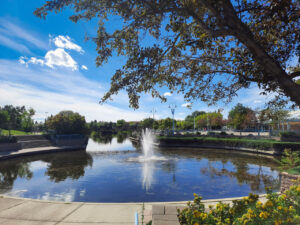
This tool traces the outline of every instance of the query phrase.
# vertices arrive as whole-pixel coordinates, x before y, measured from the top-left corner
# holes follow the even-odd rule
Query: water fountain
[[[166,160],[166,158],[164,157],[160,157],[156,155],[154,150],[155,148],[155,137],[151,130],[147,128],[147,129],[142,132],[141,146],[142,148],[143,155],[138,157],[137,159],[139,162],[152,161],[157,161]]]
[[[164,157],[163,157],[155,155],[155,137],[153,133],[150,129],[147,129],[142,132],[141,143],[142,150],[143,154],[141,156],[134,158],[129,158],[128,161],[142,163],[142,172],[143,188],[144,188],[148,191],[154,181],[154,178],[155,162],[158,161],[168,160]]]

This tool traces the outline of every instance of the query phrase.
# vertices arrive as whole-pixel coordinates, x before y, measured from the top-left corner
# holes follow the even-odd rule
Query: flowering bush
[[[232,224],[237,225],[277,225],[281,224],[288,225],[293,225],[300,224],[300,185],[295,185],[281,195],[274,193],[267,189],[267,200],[264,204],[258,199],[258,195],[251,194],[247,197],[245,197],[241,200],[234,200],[232,206],[222,203],[218,203],[214,209],[211,205],[207,211],[204,205],[201,201],[203,199],[195,194],[194,202],[188,202],[188,207],[182,210],[183,211],[178,210],[178,217],[181,225],[199,225],[201,224],[218,225]]]

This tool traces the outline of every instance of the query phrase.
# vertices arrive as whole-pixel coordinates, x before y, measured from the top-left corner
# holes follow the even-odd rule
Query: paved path
[[[177,208],[182,208],[186,206],[186,202],[182,202],[140,203],[97,203],[63,202],[47,201],[10,197],[0,195],[0,225],[81,225],[135,225],[135,214],[138,213],[139,225],[142,225],[142,218],[144,225],[151,220],[153,221],[152,225],[179,225],[177,218]],[[221,201],[228,203],[235,199],[241,199],[239,198],[232,198],[228,199],[203,200],[207,208],[210,205],[214,205]],[[265,196],[260,196],[261,201],[265,201]]]
[[[0,160],[11,158],[19,157],[22,156],[40,154],[48,153],[57,152],[71,151],[76,150],[72,147],[62,147],[51,146],[47,147],[39,147],[22,149],[15,151],[0,151]]]
[[[0,224],[11,225],[77,225],[81,224],[86,225],[94,225],[98,224],[105,225],[134,225],[135,221],[135,213],[139,212],[139,221],[141,221],[141,217],[143,210],[143,203],[126,203],[122,204],[110,203],[75,203],[53,202],[49,202],[36,200],[5,197],[0,197]]]

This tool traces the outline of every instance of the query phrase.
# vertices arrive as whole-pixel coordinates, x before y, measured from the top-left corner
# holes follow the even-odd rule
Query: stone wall
[[[281,181],[280,188],[280,192],[284,192],[285,190],[289,189],[289,187],[293,185],[294,184],[295,184],[293,181],[297,181],[300,177],[300,175],[295,175],[289,174],[285,172],[281,172],[283,173],[280,173]],[[300,185],[300,181],[299,180],[296,184],[298,184]]]
[[[5,144],[0,144],[0,152],[2,151],[6,152],[7,151],[16,151],[21,149],[22,148],[21,143],[3,143]]]

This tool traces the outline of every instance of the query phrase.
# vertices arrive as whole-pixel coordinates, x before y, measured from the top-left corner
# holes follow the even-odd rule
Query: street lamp
[[[149,111],[153,114],[153,122],[152,126],[153,124],[152,128],[154,131],[154,122],[155,124],[154,117],[155,112],[156,114],[156,110],[153,106],[153,109]]]
[[[173,136],[174,134],[175,129],[174,118],[175,110],[176,108],[176,104],[172,103],[169,105],[169,109],[170,108],[173,118]]]
[[[156,112],[156,109],[154,107],[151,111],[150,109],[150,113],[154,114],[153,115],[153,119],[154,121],[154,116]]]

